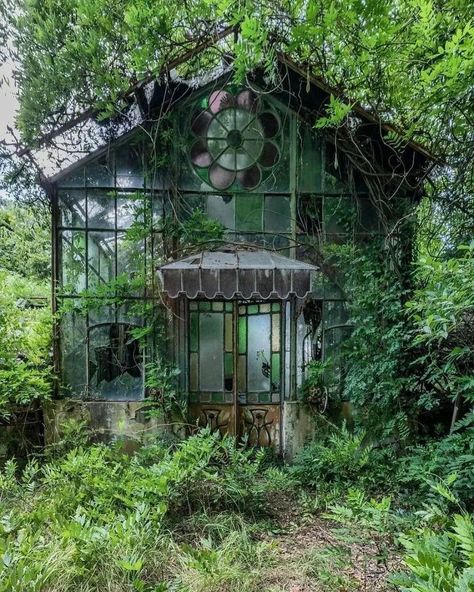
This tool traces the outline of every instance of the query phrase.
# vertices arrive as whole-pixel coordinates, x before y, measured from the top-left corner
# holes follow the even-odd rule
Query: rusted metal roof
[[[285,299],[292,295],[302,298],[311,292],[314,274],[319,270],[316,266],[283,256],[270,251],[245,248],[225,247],[220,250],[202,252],[161,266],[158,270],[164,292],[171,298],[182,296],[192,299],[199,297],[211,299],[221,298],[228,299],[240,298],[247,299]]]

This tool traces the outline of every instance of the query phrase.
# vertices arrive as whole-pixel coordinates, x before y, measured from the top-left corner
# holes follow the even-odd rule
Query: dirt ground
[[[401,570],[402,566],[401,559],[389,537],[375,533],[368,532],[354,526],[345,526],[317,517],[301,517],[283,506],[278,509],[281,532],[267,535],[275,543],[277,551],[276,561],[267,574],[268,592],[387,592],[396,589],[386,581],[389,574]]]

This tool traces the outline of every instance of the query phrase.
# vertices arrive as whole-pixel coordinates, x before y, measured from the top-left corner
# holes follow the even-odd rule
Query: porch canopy
[[[224,247],[220,250],[206,251],[161,266],[158,270],[161,280],[163,290],[171,299],[182,295],[192,299],[199,297],[210,299],[222,298],[227,299],[285,299],[292,295],[303,298],[311,291],[313,277],[318,268],[312,265],[283,256],[270,251],[247,248]]]

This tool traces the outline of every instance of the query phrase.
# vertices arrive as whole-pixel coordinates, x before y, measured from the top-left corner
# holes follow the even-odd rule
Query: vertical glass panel
[[[353,228],[356,215],[356,213],[349,197],[335,196],[325,196],[323,206],[324,226],[326,234],[343,234],[351,232]]]
[[[280,314],[272,314],[272,352],[276,352],[280,351]]]
[[[291,321],[291,303],[286,301],[284,310],[285,320],[284,326],[285,328],[285,358],[284,356],[285,363],[284,367],[285,387],[285,398],[290,398],[292,393],[291,392],[290,384],[291,382],[291,355],[290,351],[292,326]]]
[[[85,191],[61,191],[59,194],[60,225],[68,227],[84,227],[86,218],[86,210]]]
[[[145,214],[146,200],[143,194],[134,194],[126,197],[122,195],[117,195],[117,228],[128,228],[137,223],[144,224],[145,220]]]
[[[63,293],[76,293],[86,289],[85,272],[86,253],[85,244],[85,233],[81,231],[66,230],[61,232],[61,276]]]
[[[379,229],[379,214],[376,208],[369,198],[368,196],[358,196],[357,201],[357,213],[358,227],[357,231],[361,233],[372,232],[377,232]]]
[[[233,348],[233,315],[228,313],[225,316],[225,348],[226,352],[232,352]]]
[[[263,195],[259,194],[245,194],[235,196],[235,205],[236,211],[235,215],[236,219],[236,230],[244,232],[260,232],[264,229],[262,228],[263,200]]]
[[[198,352],[199,324],[199,313],[190,313],[190,338],[189,343],[190,351],[194,352]]]
[[[267,195],[265,198],[265,213],[264,218],[265,232],[290,232],[291,228],[291,222],[290,199],[288,196]]]
[[[118,149],[115,154],[116,176],[116,186],[122,188],[140,188],[144,186],[143,158],[140,147],[131,145],[128,143]]]
[[[298,192],[320,192],[322,189],[322,144],[319,138],[309,126],[302,123],[299,127],[298,141],[300,148],[299,164],[298,187]]]
[[[162,228],[164,212],[164,208],[163,195],[157,193],[153,193],[151,198],[152,218],[152,223],[154,228],[161,230]]]
[[[233,353],[226,353],[224,363],[225,363],[224,374],[224,387],[225,391],[233,391]]]
[[[201,313],[199,321],[199,359],[200,389],[208,391],[223,391],[223,355],[224,315],[217,313]]]
[[[198,353],[190,353],[190,390],[195,392],[198,391]]]
[[[117,233],[117,275],[122,275],[127,277],[130,283],[130,294],[136,296],[143,295],[145,287],[144,280],[145,245],[143,240],[135,240],[131,238],[125,233]]]
[[[270,391],[270,315],[253,315],[248,317],[248,351],[247,355],[248,359],[248,390],[251,392],[266,391]]]
[[[140,349],[138,341],[133,338],[131,332],[133,326],[126,323],[112,323],[108,324],[89,327],[89,392],[94,397],[121,400],[130,400],[142,398],[143,386]]]
[[[271,357],[271,366],[272,388],[272,392],[278,392],[280,389],[280,374],[281,370],[280,359],[280,353],[273,353]]]
[[[73,171],[69,174],[63,177],[58,182],[58,187],[84,187],[85,181],[84,172],[84,168],[80,168]]]
[[[148,317],[150,317],[153,313],[153,303],[142,300],[134,299],[126,300],[122,305],[117,307],[117,322],[127,323],[134,326],[142,326]]]
[[[238,355],[237,382],[237,388],[239,393],[245,393],[247,390],[247,368],[246,355]]]
[[[104,229],[115,229],[115,198],[113,193],[107,194],[89,191],[88,194],[88,224],[89,228]]]
[[[115,266],[115,232],[88,232],[88,288],[92,288],[96,287],[100,284],[109,282],[113,279]]]
[[[297,387],[301,386],[304,379],[304,367],[303,352],[304,342],[306,335],[308,331],[303,314],[301,313],[298,317],[297,321],[296,334],[296,364],[297,366],[296,371],[297,383]]]
[[[247,319],[245,316],[239,318],[238,323],[238,349],[239,353],[245,353],[247,350]]]
[[[229,230],[235,230],[235,225],[234,218],[235,214],[234,209],[235,199],[231,196],[209,195],[207,198],[207,212],[208,216],[220,222]]]
[[[86,166],[86,186],[91,187],[107,187],[114,188],[114,182],[113,165],[105,156]]]
[[[73,312],[62,315],[60,326],[61,365],[62,375],[62,386],[65,394],[74,395],[81,395],[85,392],[87,387],[86,368],[86,316]]]

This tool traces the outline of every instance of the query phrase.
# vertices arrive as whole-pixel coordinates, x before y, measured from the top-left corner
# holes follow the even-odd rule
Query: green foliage
[[[199,209],[194,209],[185,221],[174,220],[168,219],[163,230],[169,242],[174,242],[175,246],[173,250],[177,253],[178,257],[204,249],[210,250],[222,243],[225,227],[219,222],[209,217]]]
[[[51,315],[46,297],[47,292],[44,286],[16,275],[0,270],[0,282],[2,289],[0,300],[0,415],[8,415],[12,405],[27,405],[36,400],[43,400],[49,398],[51,391],[50,361]],[[35,299],[31,299],[32,294],[40,298],[40,307]]]
[[[32,207],[13,205],[0,199],[0,269],[17,274],[34,282],[48,282],[51,273],[50,234],[50,212],[44,207]],[[43,288],[38,294],[34,294],[32,289],[29,296],[41,296],[44,291]]]
[[[334,504],[329,505],[328,510],[324,516],[330,519],[345,524],[355,523],[371,530],[387,533],[391,527],[391,497],[383,497],[380,501],[373,498],[368,499],[364,491],[357,489],[349,489],[344,503]]]
[[[261,509],[262,497],[256,483],[262,455],[238,450],[233,441],[202,432],[171,449],[156,445],[143,449],[133,457],[123,455],[119,447],[112,448],[101,445],[75,448],[41,466],[35,461],[29,463],[17,479],[17,465],[11,460],[0,474],[0,591],[10,592],[52,590],[94,590],[113,586],[114,590],[153,590],[166,580],[187,587],[195,579],[193,590],[220,590],[224,583],[250,580],[248,572],[271,555],[271,545],[253,542],[242,518],[231,520],[232,514],[224,521],[216,515],[214,528],[212,513],[228,509],[250,513]],[[206,529],[193,547],[170,538],[167,529],[183,519],[184,515],[210,517],[203,523]]]
[[[432,484],[444,481],[451,475],[455,475],[456,479],[451,485],[451,489],[457,497],[469,507],[474,507],[474,427],[471,425],[439,440],[433,440],[421,445],[414,446],[400,459],[399,470],[399,480],[401,485],[408,489],[408,496],[413,504],[419,503],[429,498],[432,491]]]
[[[454,398],[459,395],[470,401],[474,401],[474,333],[473,329],[474,309],[474,245],[459,247],[456,256],[443,259],[426,256],[419,262],[417,273],[419,286],[412,298],[407,304],[411,321],[414,325],[413,336],[413,347],[423,348],[419,361],[423,363],[424,371],[422,378],[426,391],[426,397],[430,396],[432,407],[447,397]]]
[[[401,537],[401,542],[405,550],[404,562],[409,572],[392,577],[392,582],[396,584],[402,592],[470,592],[474,587],[474,526],[472,516],[464,513],[454,515],[447,528],[441,531],[435,531],[429,528],[418,529],[415,533]]]
[[[339,430],[332,429],[326,437],[319,437],[315,442],[304,447],[296,456],[294,462],[290,468],[290,473],[304,485],[311,487],[328,499],[337,498],[349,488],[357,486],[369,491],[379,491],[392,488],[396,484],[392,481],[393,469],[395,460],[393,451],[390,447],[386,447],[382,450],[375,449],[366,442],[366,433],[352,433],[344,426]]]

